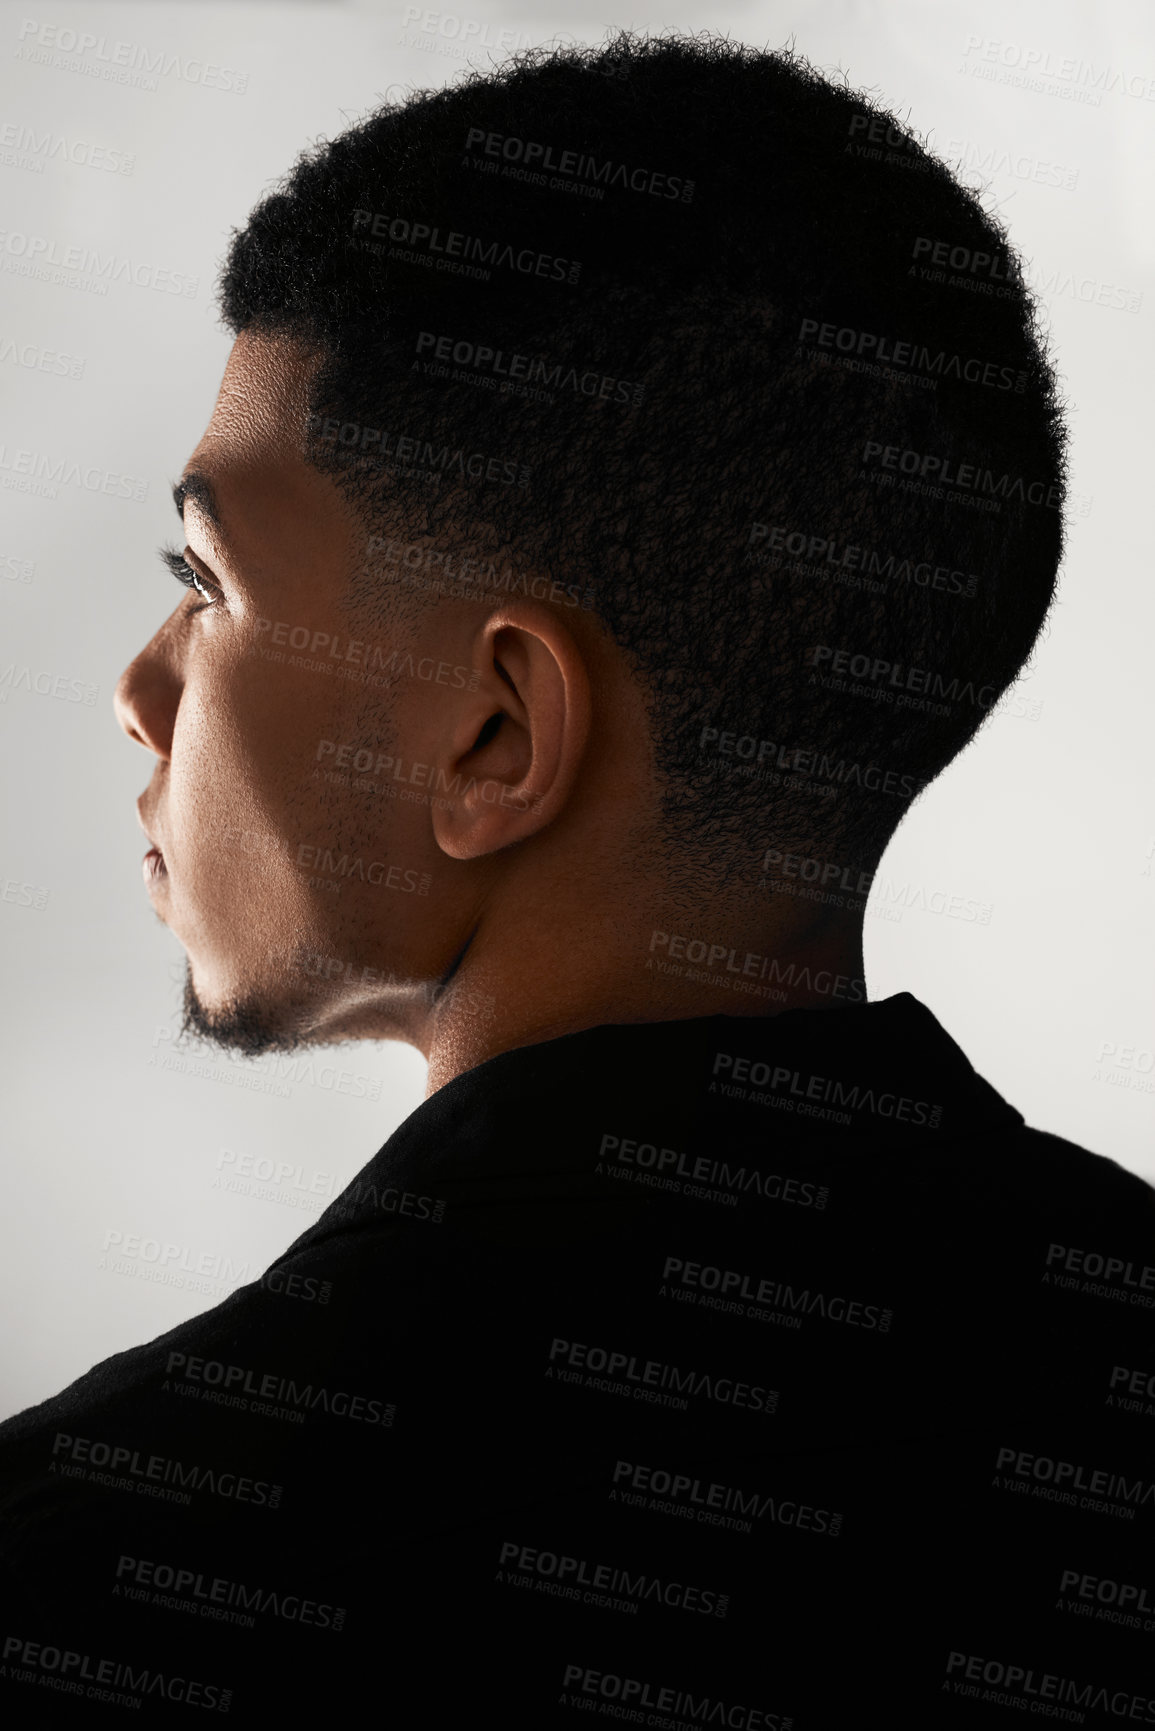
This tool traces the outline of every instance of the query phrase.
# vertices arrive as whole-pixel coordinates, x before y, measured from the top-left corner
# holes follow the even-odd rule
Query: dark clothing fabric
[[[1032,1128],[979,1076],[923,1004],[903,994],[870,1005],[598,1028],[502,1054],[452,1081],[417,1109],[325,1213],[253,1284],[159,1339],[108,1359],[60,1394],[0,1425],[0,1559],[5,1599],[0,1687],[26,1723],[131,1722],[329,1723],[542,1729],[592,1723],[763,1731],[1016,1724],[1155,1725],[1155,1190],[1111,1161]]]

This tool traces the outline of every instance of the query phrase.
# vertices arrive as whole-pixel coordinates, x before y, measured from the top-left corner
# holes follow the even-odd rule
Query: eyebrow
[[[219,529],[223,528],[215,494],[211,481],[203,472],[193,470],[186,473],[180,480],[172,485],[172,497],[177,513],[183,521],[185,505],[190,502],[198,506],[207,518]]]

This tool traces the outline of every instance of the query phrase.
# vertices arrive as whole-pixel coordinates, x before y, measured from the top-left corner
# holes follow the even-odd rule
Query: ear
[[[512,604],[489,616],[476,643],[471,664],[482,669],[478,687],[454,718],[434,783],[446,798],[432,802],[433,835],[446,856],[463,860],[483,857],[533,836],[558,818],[572,795],[591,727],[591,686],[584,657],[569,629],[549,609],[530,602]]]

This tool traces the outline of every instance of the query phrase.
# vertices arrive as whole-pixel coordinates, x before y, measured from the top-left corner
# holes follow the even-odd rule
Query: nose
[[[170,756],[174,724],[181,693],[181,682],[178,671],[163,639],[165,635],[163,629],[122,673],[113,696],[114,713],[121,727],[132,739],[166,762]]]

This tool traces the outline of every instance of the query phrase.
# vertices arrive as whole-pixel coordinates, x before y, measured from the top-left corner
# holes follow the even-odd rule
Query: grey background
[[[2,1039],[5,1076],[0,1413],[45,1398],[104,1357],[164,1332],[264,1269],[422,1100],[425,1063],[408,1047],[366,1044],[260,1065],[171,1059],[182,952],[147,906],[134,805],[151,765],[116,729],[109,702],[118,675],[176,601],[153,549],[176,532],[168,492],[209,417],[229,343],[212,316],[213,280],[230,231],[309,140],[334,134],[396,86],[443,84],[472,59],[563,33],[594,42],[622,18],[588,6],[459,4],[456,11],[339,3],[84,5],[25,1],[0,9],[0,227],[0,727],[4,731],[0,922],[6,957]],[[1143,2],[818,0],[811,4],[708,4],[630,17],[634,28],[719,28],[758,46],[796,46],[908,116],[1006,215],[1045,296],[1072,407],[1075,515],[1059,604],[1046,640],[1003,711],[919,803],[888,848],[874,898],[902,908],[901,920],[866,919],[866,968],[872,998],[907,989],[925,1000],[983,1073],[1032,1121],[1154,1178],[1155,1033],[1149,1011],[1155,871],[1151,776],[1150,416],[1155,28]],[[191,296],[115,280],[104,295],[25,275],[28,241],[32,235],[198,280]],[[139,501],[63,483],[52,498],[18,490],[20,450],[111,473],[148,483]],[[95,76],[122,41],[129,59],[180,56],[148,86]],[[989,907],[986,924],[927,909],[939,892]],[[73,679],[97,687],[94,703],[68,701]],[[1136,311],[1110,306],[1114,287],[1140,297]],[[70,29],[105,39],[68,53]]]

